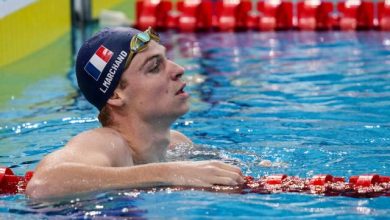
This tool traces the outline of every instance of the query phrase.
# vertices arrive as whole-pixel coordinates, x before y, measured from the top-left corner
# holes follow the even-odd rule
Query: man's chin
[[[189,106],[187,103],[186,105],[179,109],[178,110],[176,113],[177,118],[178,118],[186,114],[189,110]]]
[[[190,107],[188,103],[187,101],[185,108],[184,107],[184,111],[182,115],[186,114],[188,111],[189,113]]]

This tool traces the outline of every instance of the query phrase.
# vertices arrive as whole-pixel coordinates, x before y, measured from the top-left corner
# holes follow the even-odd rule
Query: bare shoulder
[[[97,128],[95,129],[83,132],[71,139],[65,147],[72,148],[76,147],[81,147],[81,146],[85,149],[87,149],[106,148],[107,144],[117,146],[121,146],[126,145],[126,142],[120,133],[110,128]]]
[[[130,165],[132,164],[132,155],[127,143],[121,135],[113,129],[107,128],[99,128],[83,132],[77,135],[73,138],[62,148],[46,156],[38,166],[37,168],[54,166],[63,163],[75,163],[98,166],[110,166],[108,167]]]
[[[182,133],[178,131],[174,130],[171,130],[170,133],[171,137],[171,141],[169,147],[171,149],[172,149],[179,145],[193,145],[193,142],[186,136]]]

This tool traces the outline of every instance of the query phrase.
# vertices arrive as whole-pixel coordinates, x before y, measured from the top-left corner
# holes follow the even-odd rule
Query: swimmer
[[[166,48],[159,43],[160,39],[157,33],[150,28],[143,32],[132,28],[108,28],[102,30],[84,43],[78,53],[76,63],[76,72],[79,88],[87,100],[99,110],[98,118],[102,127],[83,132],[74,137],[62,148],[46,156],[38,165],[26,189],[26,193],[30,198],[41,199],[60,197],[79,193],[110,189],[134,188],[168,186],[181,186],[210,187],[214,185],[234,186],[245,182],[240,168],[218,161],[188,161],[170,162],[166,160],[167,150],[181,144],[192,144],[191,140],[182,133],[169,129],[175,120],[184,114],[189,110],[188,95],[185,91],[186,83],[181,80],[185,69],[166,57]]]

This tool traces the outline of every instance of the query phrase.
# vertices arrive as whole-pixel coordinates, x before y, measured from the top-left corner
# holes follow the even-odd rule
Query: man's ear
[[[115,90],[112,96],[108,99],[107,103],[110,105],[114,106],[115,107],[120,107],[124,105],[124,101],[121,96],[120,93],[119,94],[117,90]]]

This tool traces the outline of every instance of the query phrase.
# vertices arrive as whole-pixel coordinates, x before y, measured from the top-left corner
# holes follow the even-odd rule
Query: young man
[[[27,195],[33,198],[45,198],[62,196],[77,193],[105,189],[160,186],[191,186],[208,187],[216,184],[221,185],[237,185],[244,182],[240,168],[217,161],[184,162],[166,162],[166,153],[168,148],[179,143],[192,143],[189,139],[179,132],[170,130],[172,123],[179,117],[187,112],[189,108],[188,99],[189,95],[184,91],[186,84],[181,80],[184,70],[181,66],[166,58],[166,50],[159,42],[159,36],[150,28],[144,32],[129,28],[114,28],[103,30],[84,43],[77,56],[76,67],[77,78],[80,89],[88,101],[100,110],[99,119],[103,127],[84,132],[76,136],[64,147],[46,156],[39,164],[26,190]]]

